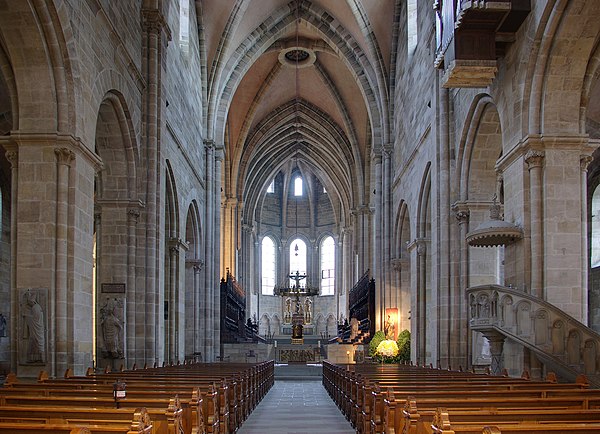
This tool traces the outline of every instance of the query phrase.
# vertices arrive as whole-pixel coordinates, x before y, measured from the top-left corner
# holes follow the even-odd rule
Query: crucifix
[[[300,274],[299,271],[294,272],[296,273],[291,273],[289,276],[290,279],[295,281],[295,284],[293,288],[299,291],[300,287],[300,281],[305,278],[306,278],[306,274]]]

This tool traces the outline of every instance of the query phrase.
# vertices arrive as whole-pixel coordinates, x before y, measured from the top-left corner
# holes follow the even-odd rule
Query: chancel
[[[338,408],[341,425],[330,432],[405,432],[434,431],[519,432],[511,421],[524,422],[526,431],[600,432],[596,401],[600,378],[600,9],[598,0],[7,0],[0,2],[0,384],[0,433],[86,430],[112,432],[245,432],[322,432],[329,414],[316,416],[322,403]],[[291,395],[307,400],[297,414],[278,421],[274,410]],[[112,384],[124,383],[127,396],[114,400]],[[259,410],[273,404],[268,418]]]

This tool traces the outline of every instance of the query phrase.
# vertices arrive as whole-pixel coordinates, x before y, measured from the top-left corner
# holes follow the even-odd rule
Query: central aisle
[[[321,381],[296,381],[276,380],[272,388],[238,430],[238,434],[331,434],[351,434],[355,431],[333,402],[323,387]]]

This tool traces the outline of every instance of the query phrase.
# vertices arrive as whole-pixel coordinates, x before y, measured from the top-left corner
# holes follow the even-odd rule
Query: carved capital
[[[18,166],[18,151],[14,150],[10,150],[5,153],[5,155],[7,159],[10,163],[11,164],[11,168],[17,168]]]
[[[204,265],[204,262],[200,259],[194,258],[192,259],[186,259],[186,265],[191,266],[194,270],[194,272],[200,272]]]
[[[159,34],[163,29],[169,41],[171,40],[171,33],[162,13],[155,9],[142,9],[142,20],[143,28],[149,33],[154,33]]]
[[[206,150],[213,150],[215,147],[215,141],[211,139],[204,139],[203,142],[204,145]]]
[[[140,215],[140,213],[139,209],[134,208],[130,208],[129,210],[128,208],[128,217],[130,222],[137,222]]]
[[[545,152],[541,150],[536,150],[530,149],[525,155],[525,161],[528,165],[529,171],[533,168],[540,167],[543,165],[543,161],[545,157]]]
[[[394,258],[392,259],[391,260],[391,265],[394,271],[399,272],[403,271],[402,270],[402,259],[398,258]]]
[[[173,237],[169,239],[169,247],[170,251],[174,253],[178,253],[182,250],[185,251],[189,250],[189,243],[179,238]]]
[[[469,222],[470,213],[469,210],[460,210],[456,211],[455,216],[460,226],[461,225]]]
[[[384,158],[388,159],[392,156],[393,150],[393,144],[387,144],[382,146],[382,150]]]
[[[418,256],[422,256],[426,255],[427,251],[426,242],[428,241],[424,238],[416,238],[411,242],[407,244],[407,251],[411,251],[415,249]]]
[[[593,160],[593,157],[588,155],[587,155],[580,157],[580,168],[582,172],[586,172],[589,165]]]
[[[55,148],[54,151],[57,157],[57,160],[58,164],[63,164],[69,166],[70,166],[72,162],[75,158],[75,156],[74,152],[67,148]]]

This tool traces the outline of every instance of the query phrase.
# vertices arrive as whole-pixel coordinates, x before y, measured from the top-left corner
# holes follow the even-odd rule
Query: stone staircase
[[[548,368],[566,381],[575,381],[579,375],[584,374],[593,387],[600,387],[600,335],[553,305],[539,298],[515,289],[496,285],[482,285],[467,289],[470,307],[470,328],[483,334],[489,341],[492,354],[492,373],[499,373],[503,343],[507,339],[514,341],[531,350]]]

